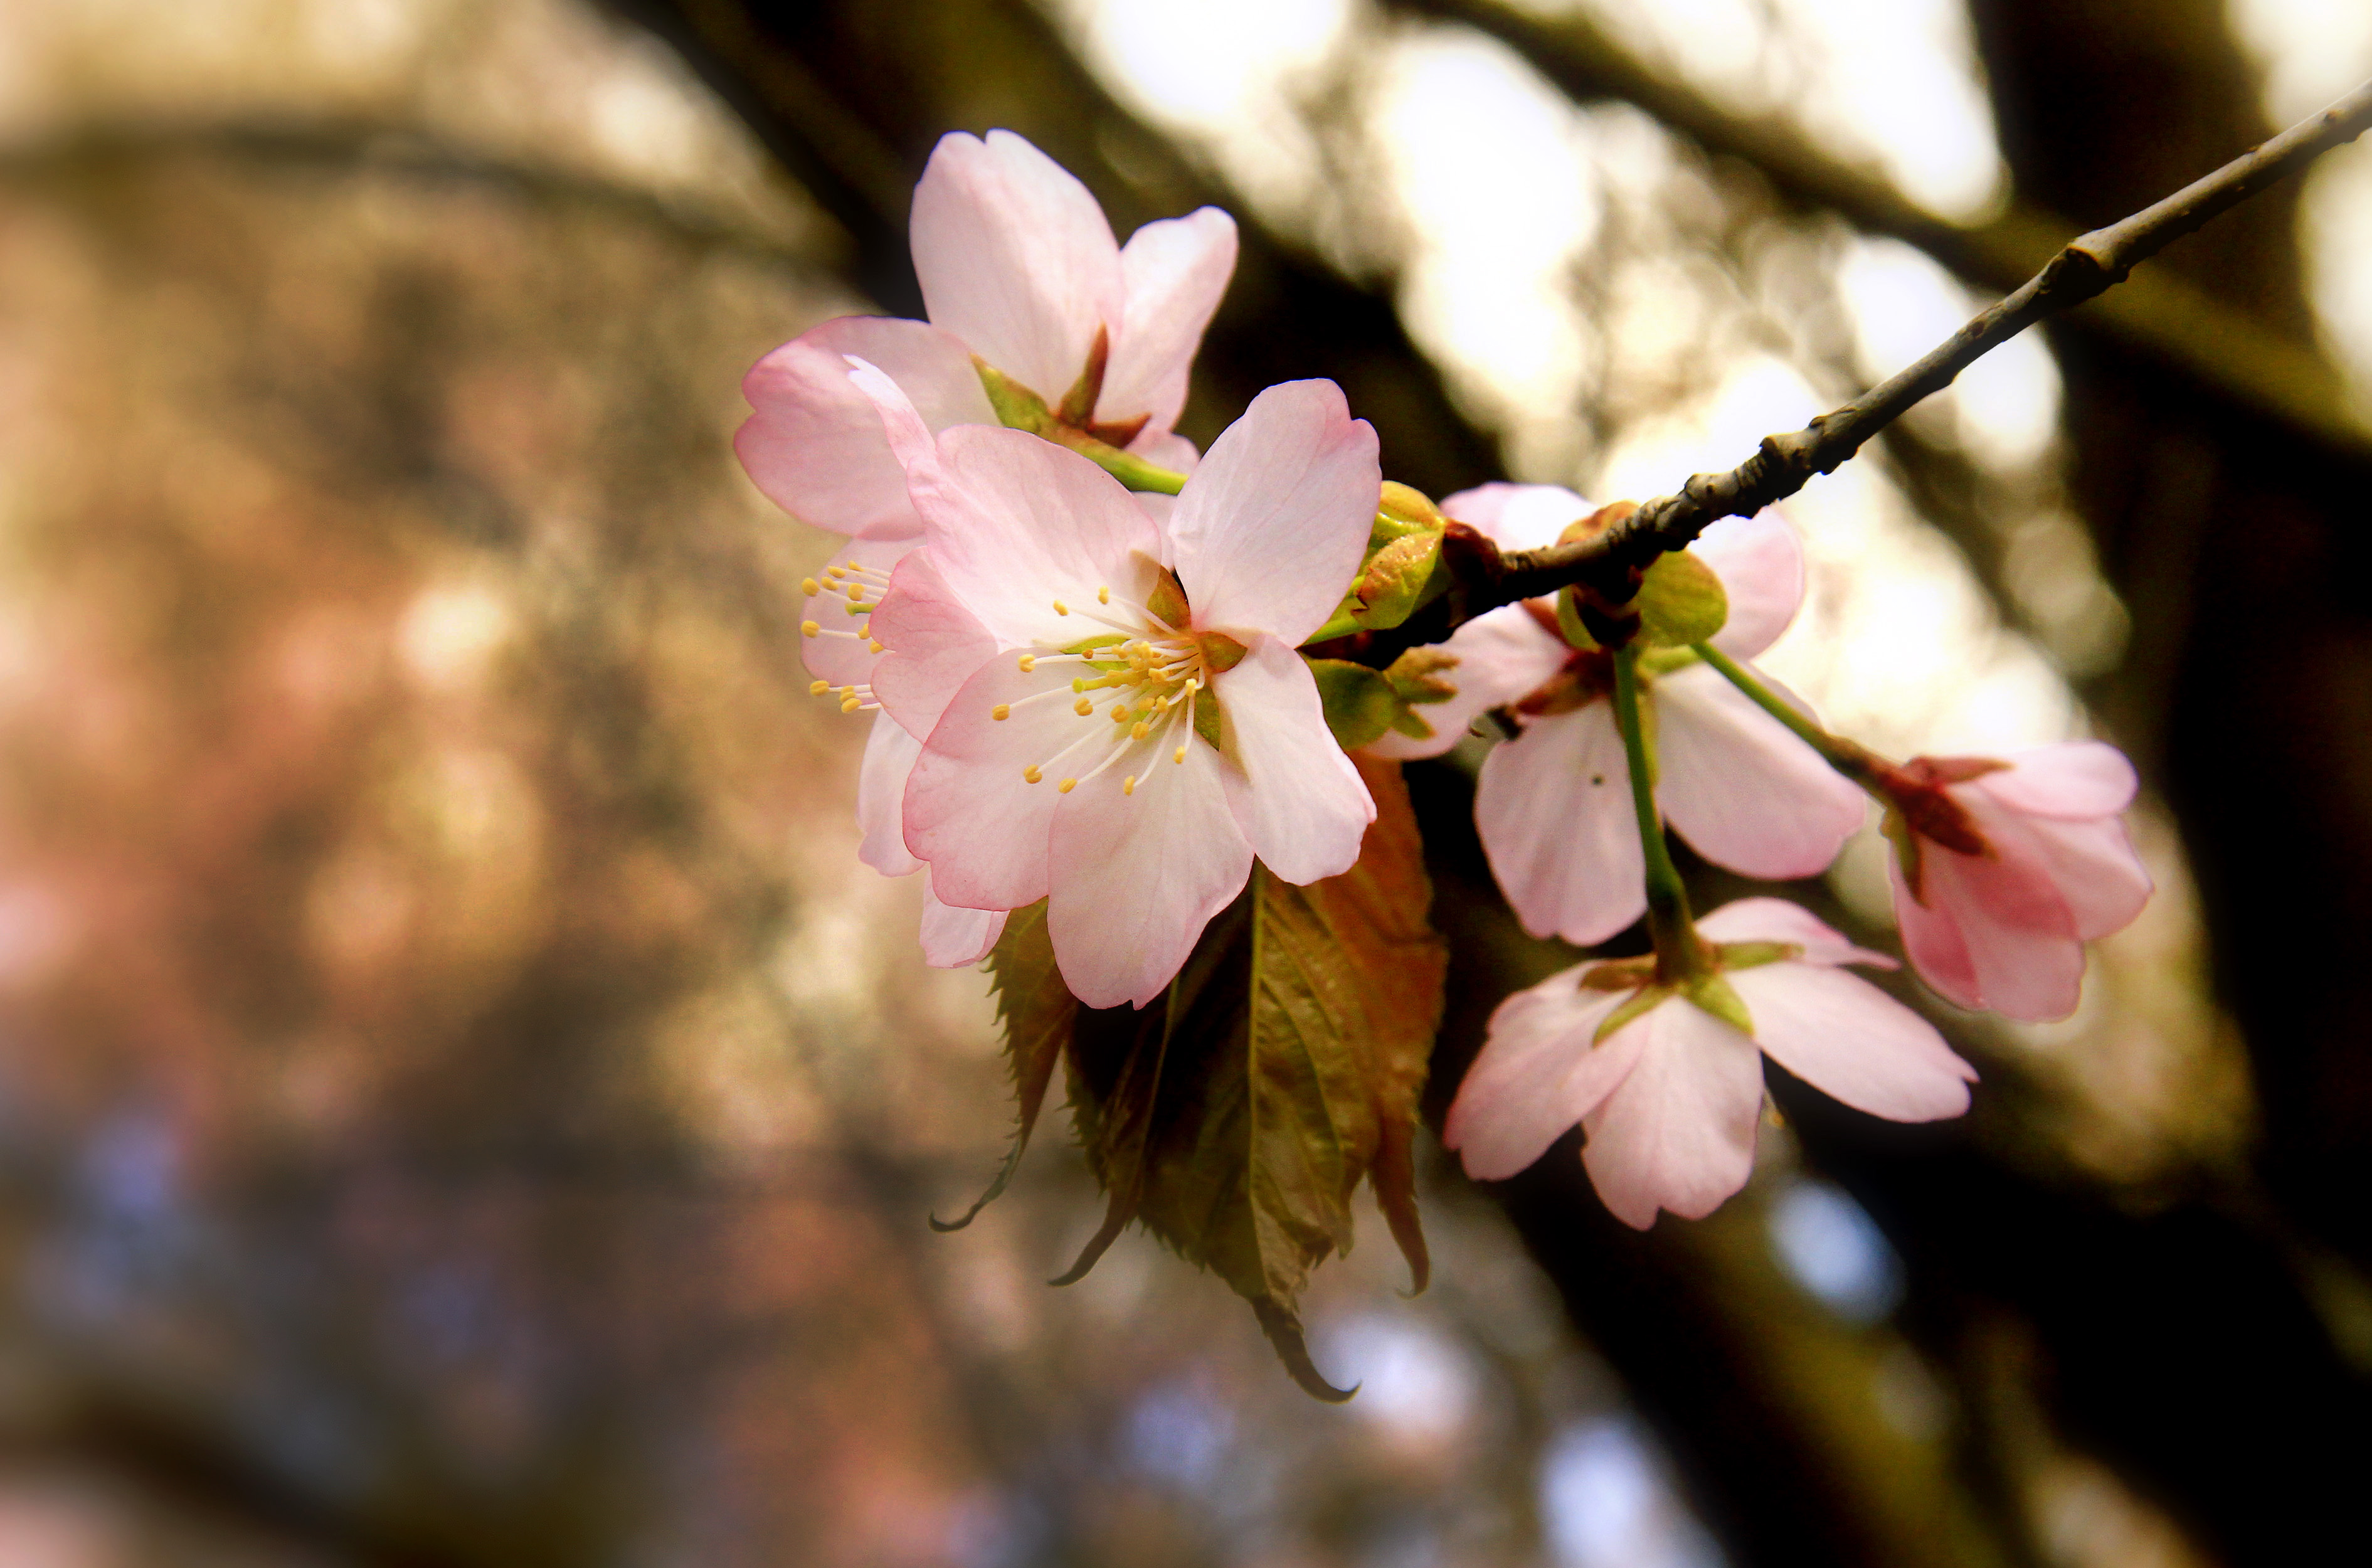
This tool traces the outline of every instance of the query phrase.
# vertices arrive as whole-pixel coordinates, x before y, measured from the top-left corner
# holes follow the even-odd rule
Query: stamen
[[[809,597],[814,597],[822,591],[821,587],[813,576],[803,579],[801,586],[803,593]]]
[[[1028,654],[1020,655],[1017,662],[1019,670],[1025,673],[1032,671],[1037,662],[1037,656]]]
[[[1024,769],[1023,776],[1026,782],[1033,784],[1042,781],[1043,774],[1040,767],[1033,764]]]
[[[885,651],[884,645],[878,640],[872,639],[868,636],[868,650],[875,654],[879,654]]]
[[[844,569],[840,567],[826,567],[826,575],[830,577],[836,579],[843,577],[846,574]],[[852,566],[855,563],[852,562]]]
[[[1063,779],[1058,784],[1058,793],[1067,794],[1076,787],[1079,780],[1075,777]]]
[[[1110,711],[1110,715],[1117,724],[1127,724],[1131,709],[1123,703],[1115,704]]]
[[[1099,604],[1110,606],[1111,600],[1111,596],[1108,587],[1099,586],[1098,589],[1098,599]]]
[[[804,636],[811,638],[818,636],[822,630],[816,621],[808,620],[801,622],[800,630]]]
[[[1074,710],[1078,715],[1083,717],[1091,715],[1094,710],[1094,705],[1091,700],[1081,696],[1074,704]]]
[[[844,714],[853,714],[858,711],[863,705],[855,695],[849,695],[844,697],[841,704],[841,711]]]
[[[831,689],[831,682],[821,679],[815,679],[809,686],[810,696],[819,696],[822,695]]]
[[[1150,725],[1140,720],[1131,727],[1130,733],[1132,740],[1143,740],[1148,738],[1150,731]]]
[[[1010,717],[1011,704],[1000,703],[992,708],[992,719],[998,721],[1004,721]]]
[[[1066,616],[1071,613],[1067,606],[1060,600],[1054,600],[1052,607],[1058,615]]]
[[[1136,775],[1126,775],[1123,781],[1122,790],[1124,796],[1133,796],[1136,782]]]

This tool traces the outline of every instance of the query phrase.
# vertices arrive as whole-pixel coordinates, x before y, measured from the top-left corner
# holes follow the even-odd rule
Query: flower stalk
[[[1684,885],[1669,853],[1653,791],[1653,757],[1641,722],[1635,643],[1614,650],[1615,711],[1625,756],[1643,855],[1650,931],[1655,948],[1657,980],[1666,985],[1683,985],[1710,977],[1715,972],[1715,958],[1694,929]]]

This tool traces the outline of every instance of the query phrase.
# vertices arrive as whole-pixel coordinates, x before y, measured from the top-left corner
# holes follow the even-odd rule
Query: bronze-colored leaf
[[[1079,1005],[1063,984],[1055,967],[1045,924],[1046,904],[1042,901],[1012,912],[987,962],[1017,1094],[1018,1122],[1009,1153],[990,1185],[961,1216],[951,1222],[930,1217],[932,1228],[944,1232],[963,1228],[1006,1189],[1018,1165],[1037,1120],[1054,1068],[1071,1037]]]

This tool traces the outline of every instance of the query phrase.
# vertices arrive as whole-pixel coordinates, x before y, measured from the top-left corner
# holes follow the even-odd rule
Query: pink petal
[[[928,551],[914,551],[899,563],[870,621],[872,637],[886,648],[872,670],[871,684],[880,704],[913,735],[928,736],[955,693],[998,649],[994,640],[952,593]]]
[[[1923,1121],[1962,1114],[1971,1103],[1967,1086],[1976,1078],[1975,1071],[1950,1051],[1936,1029],[1918,1015],[1852,974],[1831,967],[1785,961],[1731,972],[1727,976],[1751,1015],[1756,1043],[1782,1066],[1840,1101],[1870,1114],[1900,1121]]]
[[[2078,935],[2088,940],[2120,931],[2140,914],[2155,887],[2134,851],[2123,822],[2113,818],[2096,821],[2062,821],[2029,817],[2022,825],[2040,859],[2049,865],[2055,884],[2074,917]]]
[[[1192,441],[1172,432],[1157,432],[1149,424],[1127,448],[1155,465],[1183,474],[1191,474],[1199,464],[1200,454]],[[1155,493],[1143,493],[1140,499],[1168,504],[1174,501],[1174,497]]]
[[[1604,940],[1630,925],[1645,912],[1644,868],[1622,746],[1608,703],[1601,701],[1575,711],[1540,719],[1515,740],[1492,749],[1482,767],[1476,798],[1477,827],[1495,877],[1526,930],[1536,937],[1558,936],[1582,947]]]
[[[1124,296],[1118,249],[1099,205],[1083,184],[1020,136],[998,129],[983,141],[963,133],[949,133],[936,145],[915,192],[909,230],[914,265],[932,324],[953,333],[988,362],[1055,404],[1080,376],[1098,328],[1120,322]]]
[[[1600,1049],[1611,1049],[1626,1033],[1645,1033],[1635,1064],[1598,1109],[1583,1120],[1587,1134],[1583,1161],[1602,1201],[1618,1218],[1640,1230],[1651,1226],[1660,1207],[1686,1218],[1702,1218],[1743,1186],[1750,1172],[1763,1089],[1760,1053],[1748,1037],[1677,997],[1623,1028]]]
[[[2072,911],[2048,874],[2015,831],[2002,832],[1980,819],[1994,852],[1983,857],[1963,855],[1932,843],[1923,844],[1923,890],[1927,904],[1951,919],[1976,979],[1977,1005],[2022,1021],[2043,1021],[2069,1016],[2078,1003],[2085,955]],[[1906,941],[1916,964],[1921,954]]]
[[[1207,744],[1189,744],[1183,765],[1150,747],[1136,749],[1153,761],[1133,793],[1125,796],[1118,768],[1081,784],[1056,809],[1052,827],[1048,928],[1058,967],[1071,993],[1090,1008],[1145,1004],[1158,996],[1184,962],[1207,921],[1242,891],[1253,856],[1229,809],[1219,756]]]
[[[921,744],[885,711],[877,714],[863,755],[858,780],[858,824],[863,836],[858,854],[862,862],[885,876],[901,877],[918,869],[924,864],[907,851],[902,835],[902,800],[911,772],[921,753]]]
[[[921,533],[921,523],[908,497],[905,475],[884,436],[880,416],[870,400],[850,383],[846,355],[858,355],[880,366],[933,430],[962,423],[995,423],[964,343],[924,323],[889,319],[850,317],[829,321],[764,356],[745,377],[742,391],[754,411],[734,437],[736,451],[751,479],[769,498],[803,521],[835,532],[865,537],[910,538]]]
[[[1561,972],[1505,1000],[1492,1015],[1485,1044],[1466,1074],[1444,1125],[1443,1144],[1459,1153],[1466,1174],[1474,1179],[1501,1180],[1531,1166],[1556,1138],[1595,1109],[1630,1070],[1647,1037],[1645,1031],[1628,1028],[1602,1045],[1593,1045],[1596,1030],[1628,993],[1580,989],[1578,980],[1593,966],[1586,965]]]
[[[1761,654],[1785,632],[1799,608],[1805,587],[1805,564],[1799,537],[1792,525],[1775,510],[1765,510],[1749,518],[1727,517],[1708,527],[1691,550],[1720,576],[1728,599],[1728,618],[1713,644],[1735,659],[1750,659]]]
[[[1592,516],[1599,508],[1574,492],[1558,486],[1494,482],[1452,494],[1438,505],[1443,515],[1480,530],[1504,550],[1537,549],[1553,544],[1566,526]]]
[[[1709,941],[1719,944],[1762,941],[1791,944],[1802,949],[1802,962],[1824,965],[1858,964],[1890,969],[1899,967],[1891,957],[1858,947],[1798,904],[1780,898],[1752,897],[1731,901],[1697,921],[1698,931]]]
[[[2066,741],[2013,752],[2000,759],[2012,764],[2008,769],[1982,775],[1958,788],[1978,788],[2006,807],[2030,815],[2075,821],[2109,817],[2126,809],[2137,790],[2137,778],[2130,761],[2117,749],[2101,741]]]
[[[1812,749],[1708,666],[1695,665],[1658,679],[1653,687],[1660,770],[1657,795],[1673,827],[1705,858],[1750,877],[1777,879],[1812,876],[1825,868],[1866,817],[1865,798],[1858,788],[1831,769]]]
[[[1983,1005],[1977,970],[1953,910],[1946,906],[1929,885],[1926,903],[1913,897],[1904,879],[1899,856],[1889,854],[1888,861],[1894,912],[1907,958],[1920,977],[1937,993],[1959,1007],[1975,1011]],[[1931,842],[1922,842],[1923,861],[1946,853]]]
[[[913,497],[924,518],[928,550],[948,587],[999,643],[1008,646],[1064,645],[1104,630],[1076,615],[1060,615],[1052,606],[1092,610],[1099,586],[1141,604],[1155,584],[1156,526],[1122,486],[1088,459],[1024,431],[972,425],[949,430],[938,438],[938,461],[910,470]]]
[[[959,691],[930,735],[910,779],[903,804],[904,837],[910,853],[932,865],[934,890],[945,901],[969,908],[1011,910],[1046,897],[1048,836],[1057,799],[1057,773],[1034,785],[1024,781],[1024,769],[1050,761],[1089,731],[1068,702],[1070,665],[1041,666],[1029,674],[1019,671],[1013,653],[993,656]],[[1012,704],[1007,720],[992,718],[997,704]],[[1025,703],[1023,699],[1048,692],[1044,701]]]
[[[1206,206],[1184,217],[1148,223],[1138,229],[1120,253],[1120,264],[1125,296],[1122,319],[1114,326],[1106,377],[1094,417],[1113,424],[1148,414],[1147,431],[1168,431],[1184,404],[1191,367],[1203,332],[1226,288],[1237,260],[1238,238],[1235,221],[1221,210]]]
[[[1307,380],[1270,387],[1218,437],[1179,496],[1169,528],[1174,564],[1192,607],[1195,629],[1272,634],[1289,645],[1298,644],[1330,617],[1360,566],[1381,487],[1374,431],[1366,422],[1350,419],[1342,391],[1331,381]]]
[[[1490,708],[1511,703],[1541,687],[1562,668],[1571,651],[1562,640],[1542,628],[1523,606],[1510,604],[1463,623],[1441,647],[1459,659],[1457,667],[1438,672],[1438,679],[1456,684],[1457,694],[1442,703],[1419,705],[1414,712],[1435,730],[1431,739],[1419,740],[1390,731],[1364,749],[1372,755],[1405,759],[1436,756],[1449,749],[1464,738],[1474,720]]]
[[[817,636],[803,637],[800,646],[802,662],[811,676],[837,686],[870,684],[881,659],[860,632],[872,618],[848,615],[849,599],[841,593],[820,591],[805,598],[799,614],[802,621],[814,621],[820,629]],[[878,573],[889,574],[914,546],[912,540],[843,540],[814,575],[820,586],[829,577],[826,568],[855,563]]]
[[[1247,656],[1232,669],[1214,677],[1214,691],[1223,704],[1227,754],[1239,766],[1221,770],[1235,819],[1261,862],[1286,883],[1302,885],[1348,871],[1359,857],[1362,839],[1377,810],[1367,789],[1325,725],[1321,701],[1308,666],[1288,644],[1264,636],[1252,641]]]
[[[921,940],[927,964],[940,968],[963,968],[981,961],[993,949],[1001,935],[1007,916],[1005,911],[974,910],[944,904],[926,886],[920,929]]]

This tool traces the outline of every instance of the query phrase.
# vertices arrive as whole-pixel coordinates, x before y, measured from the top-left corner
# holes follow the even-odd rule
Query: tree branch
[[[1902,413],[1953,381],[1967,366],[2032,323],[2091,299],[2122,280],[2133,267],[2334,146],[2355,139],[2372,124],[2372,83],[2367,83],[2334,105],[2149,208],[2072,240],[2032,278],[1911,366],[1799,431],[1765,437],[1756,453],[1728,473],[1695,475],[1677,495],[1660,496],[1594,538],[1535,551],[1510,552],[1480,567],[1487,581],[1464,584],[1452,621],[1585,580],[1610,599],[1628,599],[1638,572],[1661,553],[1683,548],[1721,517],[1750,515],[1800,490],[1814,475],[1831,472]]]

